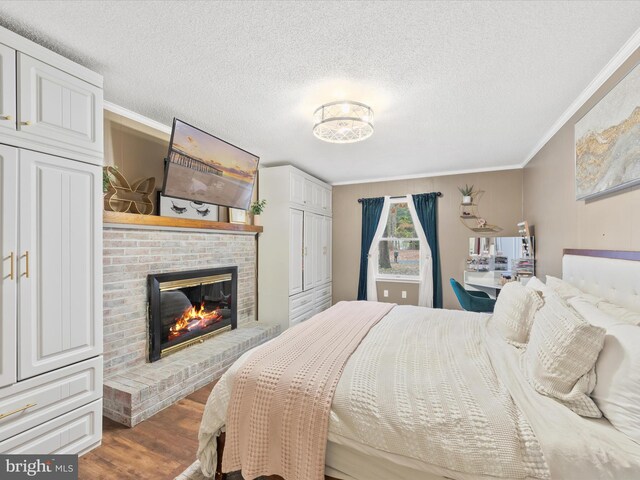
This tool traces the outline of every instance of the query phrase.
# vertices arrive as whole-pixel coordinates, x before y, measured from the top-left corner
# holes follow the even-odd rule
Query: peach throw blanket
[[[222,468],[226,472],[242,470],[243,477],[251,479],[264,475],[280,475],[286,480],[324,480],[325,457],[330,409],[334,393],[346,362],[372,327],[393,308],[393,304],[373,302],[340,302],[331,308],[290,329],[252,354],[236,377],[227,414],[226,437]]]

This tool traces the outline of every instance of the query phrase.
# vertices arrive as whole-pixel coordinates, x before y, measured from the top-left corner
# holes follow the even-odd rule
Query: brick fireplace
[[[104,244],[104,415],[116,421],[131,427],[221,376],[228,366],[247,350],[277,335],[279,327],[256,321],[256,234],[152,227],[153,229],[132,225],[105,224],[103,232]],[[224,332],[168,355],[161,355],[152,364],[153,346],[149,332],[150,278],[155,278],[160,285],[169,275],[200,278],[198,285],[208,283],[202,281],[203,275],[192,272],[205,270],[212,276],[235,272],[236,295],[225,301],[223,297],[231,293],[230,286],[220,289],[218,285],[204,291],[195,286],[185,287],[185,296],[193,306],[203,300],[195,298],[195,289],[205,297],[219,301],[220,312],[232,305],[223,303],[234,301],[236,329]],[[231,326],[231,317],[223,318],[224,327]],[[188,340],[196,339],[200,335],[188,333]]]

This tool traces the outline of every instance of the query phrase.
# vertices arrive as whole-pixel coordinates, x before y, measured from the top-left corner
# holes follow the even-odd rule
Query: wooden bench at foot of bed
[[[222,472],[222,457],[224,449],[226,435],[223,431],[217,438],[217,463],[216,467],[215,480],[227,480],[227,474]],[[284,480],[283,478],[277,475],[273,475],[268,477],[262,477],[262,480]],[[340,480],[330,477],[325,475],[325,480]]]

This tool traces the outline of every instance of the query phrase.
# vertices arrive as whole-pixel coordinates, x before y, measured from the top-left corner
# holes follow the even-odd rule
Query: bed
[[[523,478],[530,479],[625,479],[640,478],[640,445],[613,427],[605,418],[589,419],[579,416],[553,399],[539,394],[529,384],[518,366],[523,352],[509,344],[491,328],[491,315],[397,305],[370,330],[347,361],[336,388],[330,410],[324,472],[327,478],[347,480],[406,480]],[[563,278],[583,291],[640,313],[640,253],[566,249],[563,259]],[[253,352],[244,354],[219,381],[207,402],[200,432],[199,458],[204,473],[224,478],[217,453],[224,448],[226,416],[235,378]]]

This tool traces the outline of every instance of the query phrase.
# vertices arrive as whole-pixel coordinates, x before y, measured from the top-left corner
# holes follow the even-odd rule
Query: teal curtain
[[[443,303],[442,296],[442,288],[440,258],[438,245],[437,224],[437,200],[438,194],[436,192],[412,195],[413,200],[416,212],[430,247],[433,265],[432,267],[433,281],[433,308],[442,308]]]
[[[368,254],[379,223],[384,203],[384,197],[379,198],[369,198],[361,200],[362,206],[362,221],[360,265],[358,291],[357,300],[367,300],[367,282]]]

